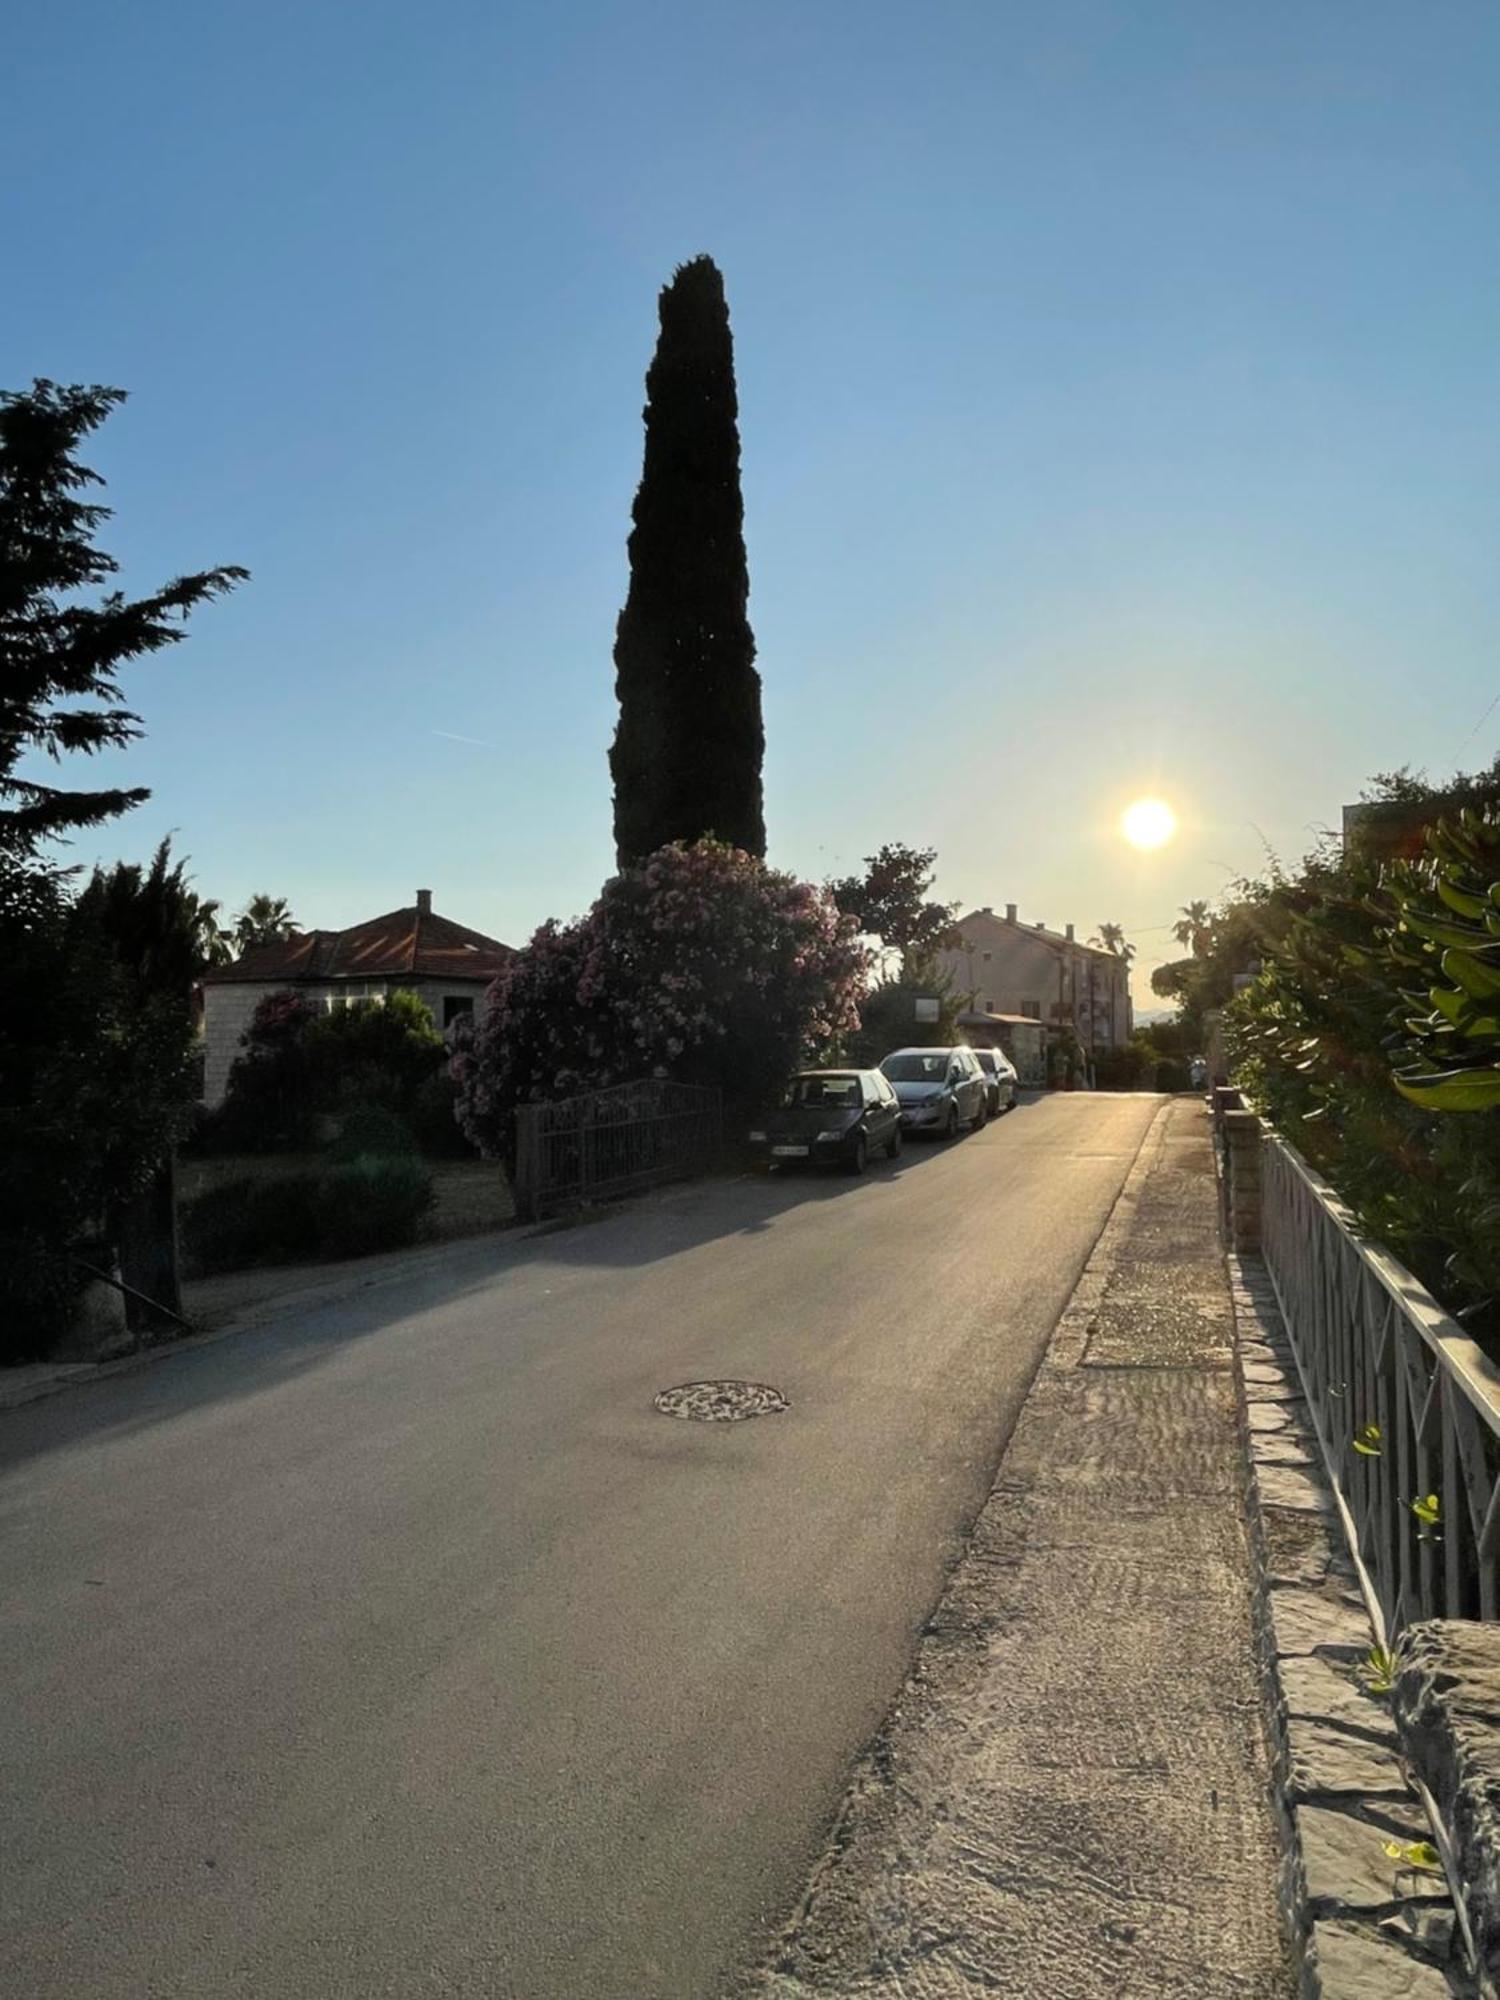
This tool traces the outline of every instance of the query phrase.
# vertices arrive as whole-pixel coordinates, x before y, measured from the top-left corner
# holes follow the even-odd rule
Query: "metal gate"
[[[705,1172],[717,1164],[722,1152],[722,1104],[719,1090],[653,1078],[553,1102],[517,1107],[516,1205],[519,1213],[534,1220],[559,1210]]]

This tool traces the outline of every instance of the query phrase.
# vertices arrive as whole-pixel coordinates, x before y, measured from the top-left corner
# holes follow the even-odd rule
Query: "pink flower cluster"
[[[857,1026],[857,1003],[869,980],[869,959],[852,926],[824,892],[717,841],[668,846],[610,880],[588,915],[568,925],[544,924],[491,989],[489,1006],[454,1055],[461,1119],[471,1136],[492,1153],[509,1154],[511,1114],[518,1103],[562,1097],[659,1073],[688,1081],[718,1084],[731,1098],[752,1098],[773,1089],[787,1071]]]

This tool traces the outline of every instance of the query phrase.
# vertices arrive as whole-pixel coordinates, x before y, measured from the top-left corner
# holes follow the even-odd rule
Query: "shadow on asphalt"
[[[689,1251],[721,1237],[770,1233],[780,1218],[816,1204],[841,1201],[926,1170],[970,1145],[976,1134],[953,1140],[907,1140],[898,1162],[874,1161],[862,1177],[818,1168],[746,1173],[675,1186],[594,1213],[568,1226],[531,1236],[502,1235],[453,1243],[447,1255],[362,1281],[351,1269],[348,1291],[334,1297],[287,1303],[280,1316],[268,1301],[266,1319],[199,1344],[167,1349],[147,1361],[0,1414],[0,1471],[81,1442],[123,1438],[212,1403],[273,1392],[365,1336],[386,1331],[398,1320],[441,1308],[482,1292],[506,1273],[559,1263],[576,1270],[629,1271]],[[985,1129],[989,1143],[1003,1143],[1006,1128],[1041,1100],[1030,1096]]]

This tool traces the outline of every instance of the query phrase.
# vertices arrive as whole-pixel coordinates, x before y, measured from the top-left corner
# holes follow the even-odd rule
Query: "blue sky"
[[[254,581],[196,619],[189,642],[128,679],[148,735],[109,772],[156,795],[100,837],[99,855],[140,857],[170,828],[207,894],[285,893],[304,923],[341,926],[433,889],[439,909],[511,942],[587,906],[610,867],[611,658],[659,285],[704,249],[724,268],[736,338],[753,619],[765,689],[770,859],[818,879],[892,838],[938,847],[942,893],[1057,923],[1124,922],[1149,970],[1177,907],[1276,850],[1295,856],[1375,769],[1483,763],[1500,745],[1500,607],[1496,563],[1500,14],[1485,4],[950,3],[390,5],[12,2],[0,99],[0,191],[7,248],[0,381],[105,380],[132,392],[91,451],[118,512],[105,537],[135,589],[216,561],[249,565]],[[1182,835],[1152,858],[1122,847],[1117,812],[1146,791],[1176,804]]]

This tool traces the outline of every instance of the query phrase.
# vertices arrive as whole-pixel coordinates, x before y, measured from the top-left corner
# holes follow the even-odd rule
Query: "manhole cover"
[[[681,1418],[710,1422],[734,1422],[765,1414],[784,1412],[789,1406],[781,1391],[769,1385],[732,1380],[716,1380],[682,1384],[659,1392],[654,1399],[654,1407],[660,1413]]]

